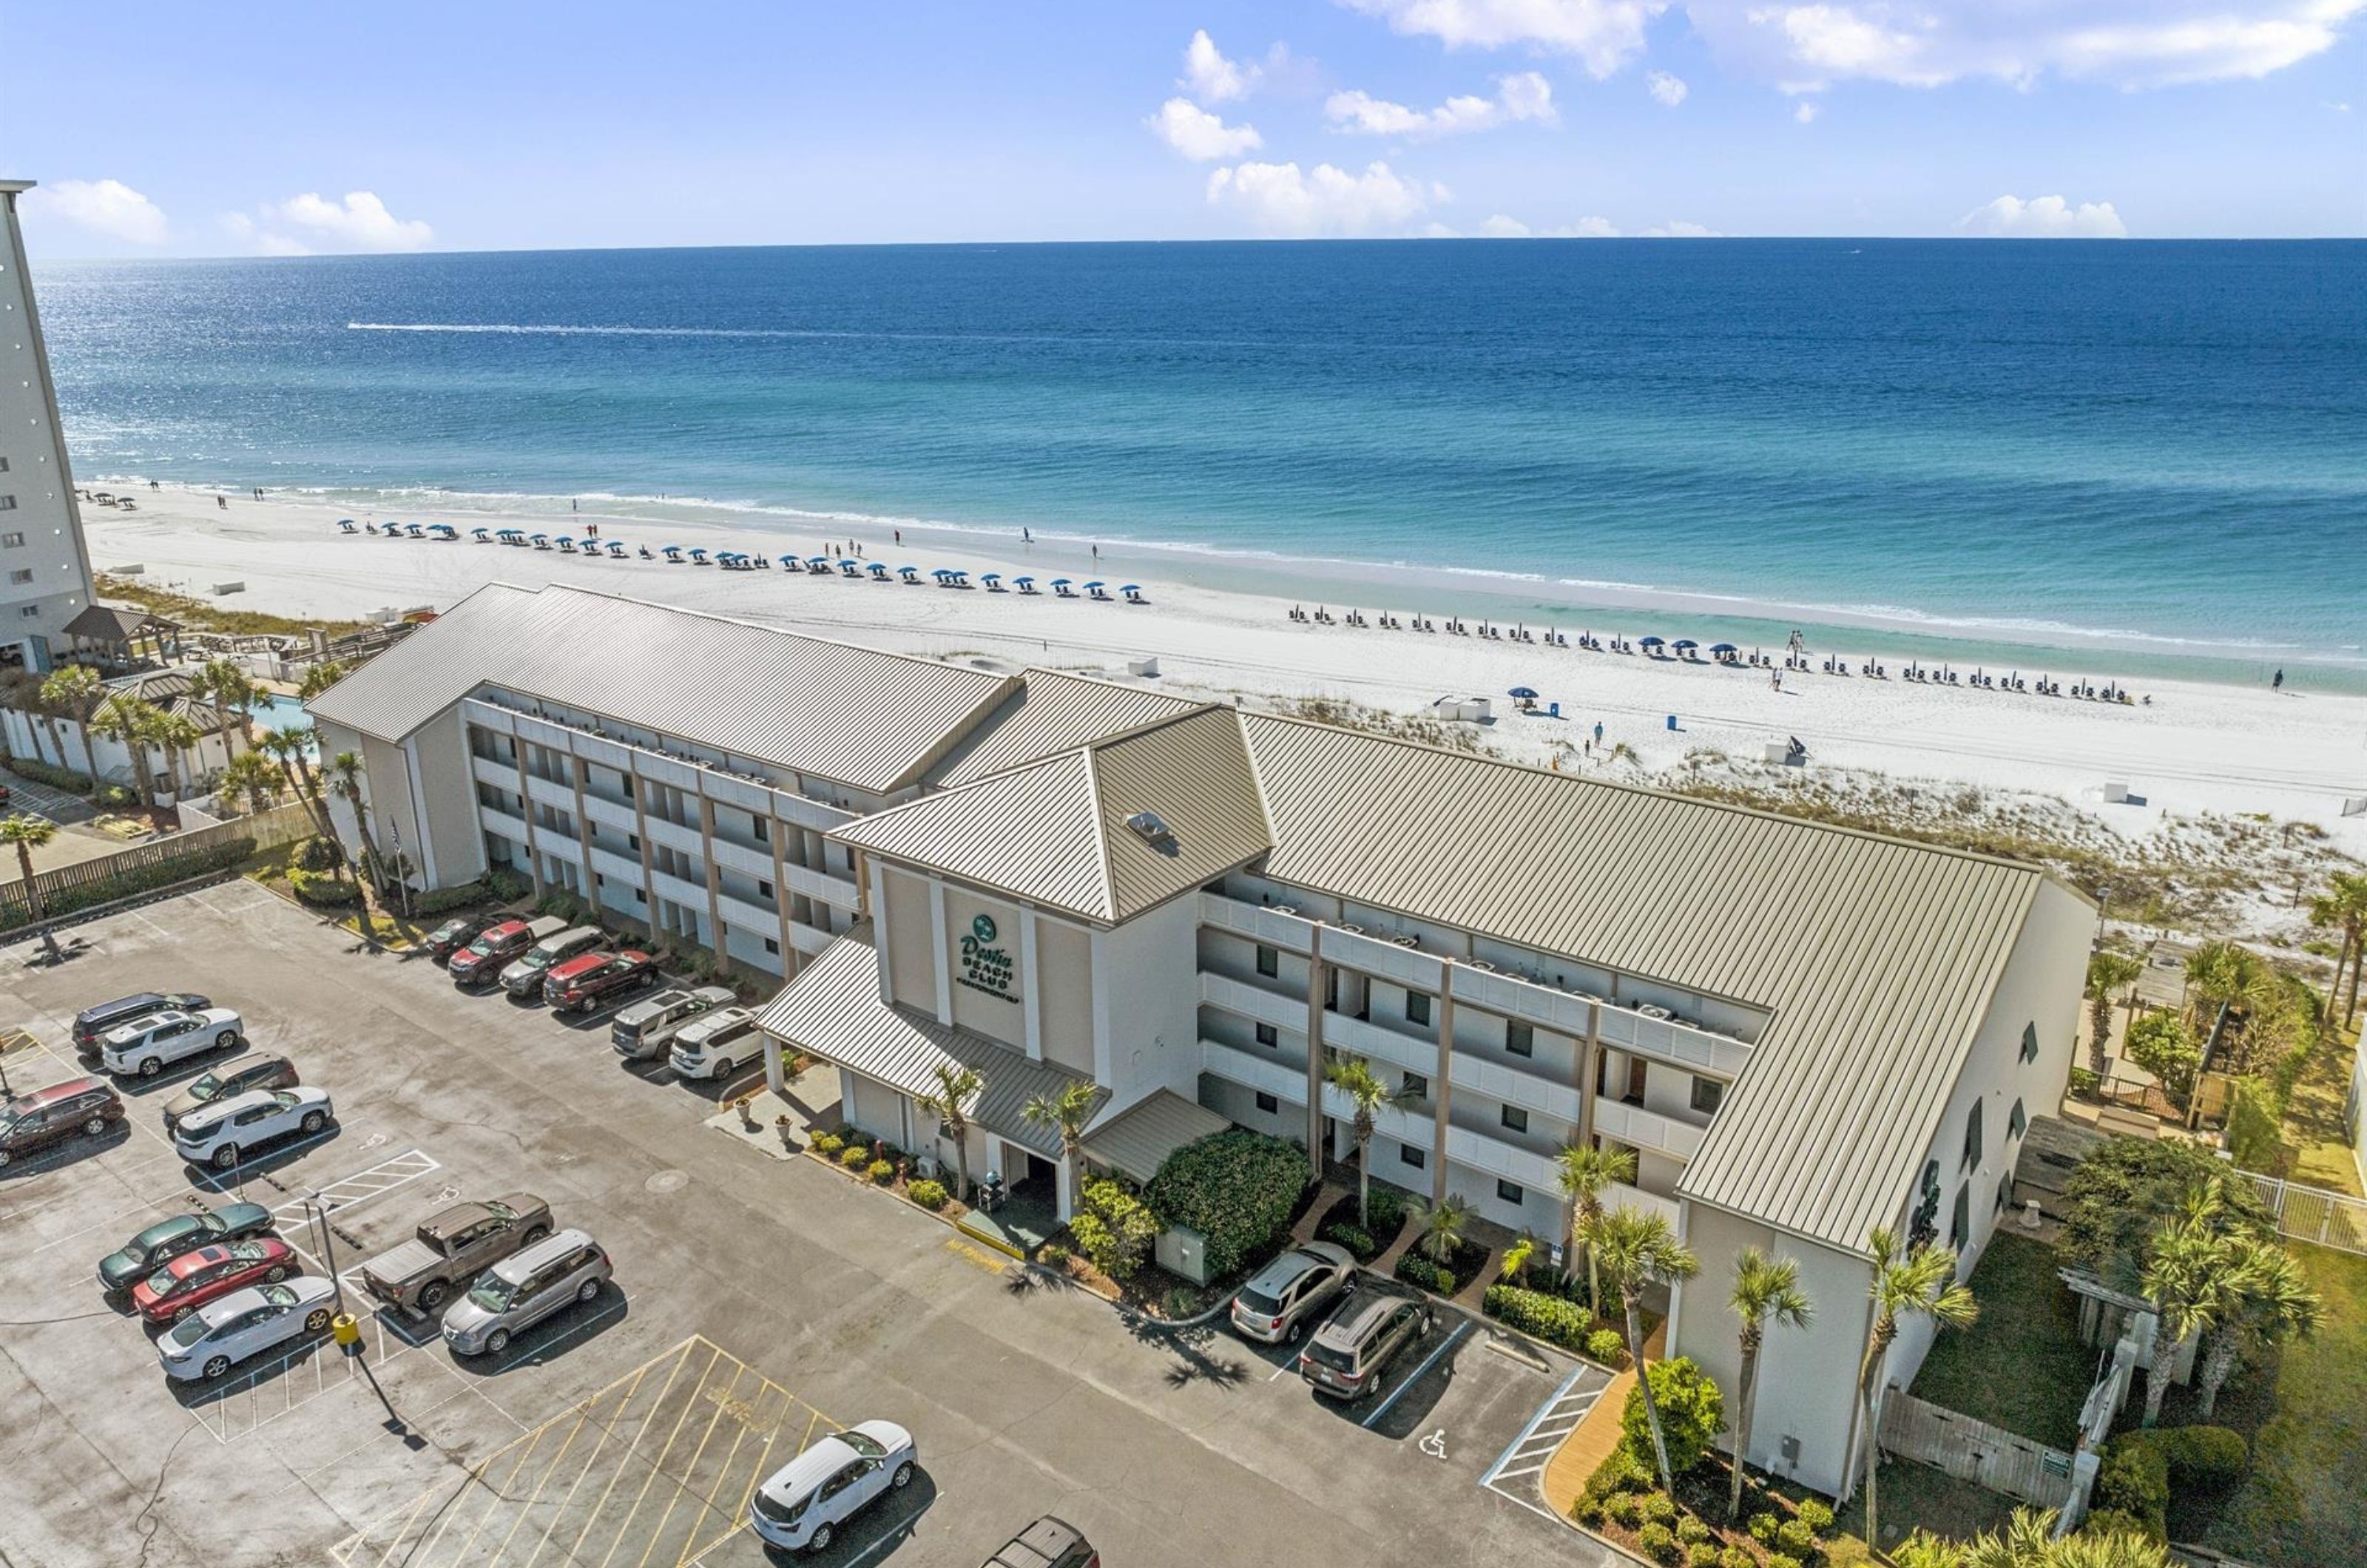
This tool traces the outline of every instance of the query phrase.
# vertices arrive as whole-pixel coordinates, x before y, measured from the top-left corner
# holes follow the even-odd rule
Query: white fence
[[[2367,1255],[2367,1200],[2250,1172],[2235,1173],[2249,1182],[2275,1216],[2280,1235],[2289,1238],[2356,1254]]]

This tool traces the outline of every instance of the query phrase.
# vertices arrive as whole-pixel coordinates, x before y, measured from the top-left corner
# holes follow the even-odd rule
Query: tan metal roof
[[[1210,1134],[1226,1131],[1232,1125],[1226,1118],[1162,1088],[1110,1119],[1084,1140],[1085,1155],[1126,1174],[1138,1182],[1148,1183],[1172,1152]]]
[[[836,831],[837,838],[885,858],[916,863],[949,876],[1104,923],[1120,922],[1265,852],[1271,840],[1235,714],[1228,707],[1204,706],[866,818]],[[1128,824],[1146,812],[1172,831],[1149,838]]]
[[[1664,794],[1494,761],[1297,720],[1240,716],[1274,834],[1266,874],[1286,882],[1768,1009],[1774,1016],[1683,1177],[1682,1192],[1840,1247],[1861,1248],[1868,1227],[1892,1219],[2044,875],[2037,869]]]
[[[366,664],[308,705],[314,716],[387,741],[399,740],[482,684],[501,685],[632,725],[867,790],[887,792],[908,783],[1017,683],[1011,678],[569,586],[531,590],[493,583]]]
[[[936,1066],[968,1066],[982,1080],[967,1111],[973,1124],[1056,1160],[1062,1152],[1058,1130],[1028,1120],[1023,1107],[1037,1095],[1053,1100],[1083,1077],[967,1031],[944,1025],[884,1001],[871,926],[864,921],[830,943],[776,995],[761,1016],[764,1030],[789,1045],[914,1096],[936,1093]],[[1108,1097],[1104,1089],[1093,1102],[1095,1114]]]
[[[1022,676],[1023,686],[967,746],[957,749],[932,773],[930,783],[940,787],[957,787],[1021,764],[1073,749],[1152,721],[1189,711],[1198,704],[1155,691],[1043,669],[1029,669]]]

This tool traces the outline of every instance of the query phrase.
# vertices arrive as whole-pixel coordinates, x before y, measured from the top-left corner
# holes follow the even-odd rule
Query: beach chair
[[[1092,599],[1101,601],[1108,601],[1111,597],[1102,581],[1096,581],[1086,583],[1084,587],[1087,596]]]
[[[561,553],[575,554],[576,544],[572,536],[560,536],[554,541],[555,547]]]
[[[948,586],[952,573],[947,568],[931,569],[930,575],[938,586]]]
[[[683,560],[683,553],[680,547],[669,545],[661,547],[664,559],[670,563],[680,564]]]
[[[868,564],[868,573],[871,580],[877,582],[887,583],[892,581],[890,570],[885,563],[874,562]]]
[[[528,543],[534,549],[544,550],[551,549],[551,544],[549,536],[541,534],[536,534],[529,536]]]
[[[949,585],[957,589],[967,590],[971,587],[966,571],[959,569],[955,569],[950,571],[948,581]]]
[[[492,533],[490,529],[483,527],[476,527],[471,532],[472,542],[480,544],[492,542]]]
[[[1069,598],[1077,596],[1071,586],[1071,580],[1065,578],[1053,579],[1050,584],[1057,597]]]
[[[405,525],[407,536],[413,539],[423,538],[425,533],[421,525],[413,523]]]
[[[628,553],[625,544],[620,541],[609,541],[605,548],[609,558],[619,559],[627,558]]]
[[[981,581],[986,590],[991,592],[1004,592],[1000,573],[990,572],[981,574]]]
[[[355,523],[351,519],[339,521],[338,526],[342,533],[348,535],[357,534],[358,530]]]
[[[1139,585],[1127,584],[1120,586],[1119,592],[1127,604],[1138,605],[1147,604]]]
[[[702,567],[708,564],[708,552],[703,547],[692,547],[687,552],[693,563]]]
[[[1035,586],[1035,580],[1031,577],[1023,575],[1014,579],[1014,585],[1020,593],[1026,595],[1035,595],[1038,592]]]
[[[911,585],[920,585],[921,579],[918,568],[908,565],[896,569],[898,577],[905,583]]]

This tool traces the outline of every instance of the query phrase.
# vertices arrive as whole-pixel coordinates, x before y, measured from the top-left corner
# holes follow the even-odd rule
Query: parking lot
[[[718,1565],[775,1562],[742,1522],[753,1485],[819,1436],[863,1419],[895,1420],[917,1437],[919,1479],[849,1524],[819,1563],[977,1566],[1018,1527],[1048,1511],[1080,1525],[1113,1568],[1311,1559],[1425,1564],[1609,1557],[1541,1512],[1512,1460],[1572,1404],[1573,1369],[1449,1311],[1364,1404],[1342,1408],[1310,1395],[1284,1351],[1246,1344],[1219,1325],[1172,1333],[1130,1327],[1104,1303],[970,1244],[932,1219],[809,1160],[771,1160],[704,1126],[719,1090],[619,1064],[600,1018],[574,1027],[500,996],[460,994],[425,957],[376,953],[255,886],[233,881],[87,924],[66,963],[41,964],[37,943],[0,949],[0,1061],[17,1092],[79,1072],[66,1027],[77,1009],[128,991],[192,989],[243,1010],[250,1049],[285,1054],[336,1102],[326,1132],[215,1176],[180,1162],[156,1111],[205,1062],[124,1089],[130,1117],[104,1137],[0,1169],[0,1461],[12,1506],[0,1511],[0,1556],[17,1564],[213,1563]],[[358,1356],[308,1337],[201,1386],[168,1384],[139,1320],[102,1298],[93,1269],[137,1229],[197,1200],[264,1203],[312,1273],[341,1272],[364,1329]],[[354,1269],[446,1202],[523,1192],[598,1239],[615,1261],[615,1281],[485,1359],[454,1358],[426,1321],[369,1309]]]

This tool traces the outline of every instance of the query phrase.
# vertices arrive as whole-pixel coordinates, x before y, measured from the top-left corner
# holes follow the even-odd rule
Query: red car
[[[450,955],[447,967],[455,984],[466,987],[493,980],[510,961],[532,943],[532,929],[527,920],[508,919],[489,928],[465,947]]]
[[[656,962],[648,953],[629,950],[622,952],[588,953],[555,965],[544,978],[544,1002],[561,1011],[588,1011],[653,984],[660,976]]]
[[[156,1324],[176,1323],[208,1303],[246,1286],[277,1282],[303,1269],[291,1246],[275,1236],[262,1236],[200,1247],[174,1258],[132,1289],[132,1305],[147,1321]]]

